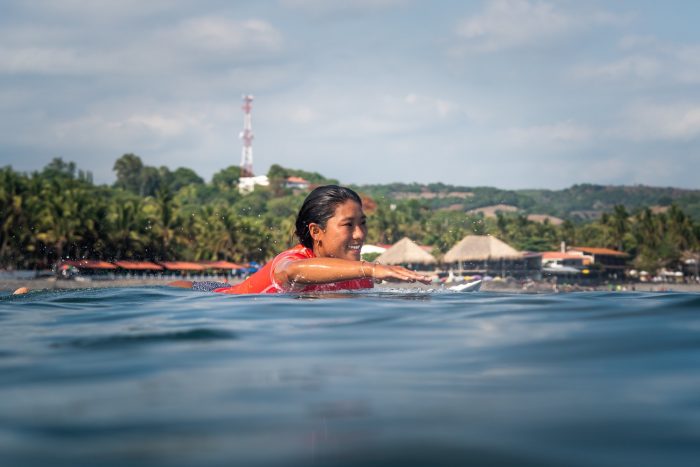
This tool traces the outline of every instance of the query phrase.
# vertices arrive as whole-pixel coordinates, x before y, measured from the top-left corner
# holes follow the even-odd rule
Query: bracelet
[[[362,277],[365,278],[367,277],[364,269],[364,265],[365,261],[363,260],[361,260],[360,263],[361,263],[360,265]]]

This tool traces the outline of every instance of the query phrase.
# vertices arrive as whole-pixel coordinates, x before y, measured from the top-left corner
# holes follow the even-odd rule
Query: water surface
[[[346,465],[528,465],[619,466],[695,465],[700,453],[700,294],[586,293],[553,295],[471,294],[394,291],[317,296],[229,296],[158,287],[35,292],[23,297],[0,296],[0,466],[35,466]]]

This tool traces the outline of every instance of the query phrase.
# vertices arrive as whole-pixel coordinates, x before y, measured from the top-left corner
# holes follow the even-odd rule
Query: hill
[[[675,204],[696,219],[700,219],[700,190],[692,190],[667,187],[654,187],[641,185],[629,186],[617,186],[586,184],[577,185],[561,190],[530,189],[522,190],[506,190],[490,187],[468,187],[448,185],[439,183],[426,185],[393,183],[384,185],[359,185],[354,187],[378,199],[397,200],[415,199],[427,204],[431,209],[438,210],[442,209],[472,211],[483,209],[493,209],[499,205],[515,206],[522,214],[543,214],[574,221],[583,221],[598,218],[604,212],[612,210],[615,205],[624,205],[630,213],[649,207],[666,207]]]

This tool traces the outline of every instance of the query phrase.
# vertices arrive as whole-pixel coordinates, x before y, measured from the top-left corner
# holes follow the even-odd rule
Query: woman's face
[[[367,233],[366,218],[360,205],[356,201],[348,200],[336,207],[334,215],[328,220],[324,230],[315,224],[311,226],[311,232],[314,239],[314,253],[319,257],[329,257],[353,260],[360,260],[360,251]]]

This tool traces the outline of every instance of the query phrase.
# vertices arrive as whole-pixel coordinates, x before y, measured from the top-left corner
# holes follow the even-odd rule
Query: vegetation
[[[464,211],[492,205],[505,204],[517,207],[522,214],[545,214],[570,219],[575,222],[583,222],[593,219],[598,219],[604,212],[612,210],[615,205],[623,205],[629,210],[634,211],[654,206],[667,208],[676,205],[695,218],[700,220],[700,190],[690,190],[641,186],[607,186],[587,184],[576,185],[563,190],[503,190],[491,187],[464,187],[441,184],[431,184],[427,185],[394,183],[386,185],[365,185],[355,187],[374,197],[390,201],[404,198],[421,197],[431,209],[438,209],[459,206]]]
[[[78,170],[74,163],[57,158],[42,170],[27,174],[13,171],[11,167],[0,168],[0,266],[8,268],[47,268],[62,258],[161,260],[203,260],[264,261],[293,243],[294,219],[306,193],[287,189],[283,180],[290,176],[300,176],[316,184],[336,182],[318,174],[273,165],[269,171],[270,188],[257,187],[253,193],[243,196],[236,190],[241,170],[232,166],[217,172],[208,183],[188,168],[147,167],[135,154],[125,154],[114,163],[116,182],[111,186],[93,184],[91,174]],[[541,190],[507,191],[484,187],[470,188],[443,185],[393,184],[355,187],[361,194],[369,214],[367,242],[392,244],[406,235],[421,244],[433,246],[435,255],[441,255],[467,234],[492,234],[521,250],[535,251],[556,250],[561,243],[614,248],[629,253],[638,267],[653,271],[664,266],[672,266],[686,250],[699,250],[700,226],[689,214],[700,207],[700,196],[695,191],[641,187],[602,187],[582,184],[560,192]],[[521,209],[514,213],[498,213],[494,219],[466,212],[470,209],[493,204],[510,204]],[[533,212],[558,215],[566,219],[562,225],[529,221],[526,215]],[[601,212],[591,221],[567,214],[575,210]],[[651,205],[666,205],[668,210],[651,210]]]

